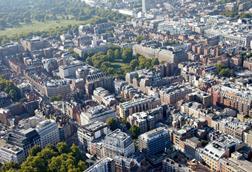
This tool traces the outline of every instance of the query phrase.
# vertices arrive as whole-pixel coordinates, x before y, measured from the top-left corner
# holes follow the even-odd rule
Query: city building
[[[201,91],[197,91],[192,93],[191,93],[187,95],[187,97],[189,101],[193,101],[201,103],[204,107],[208,107],[210,106],[212,102],[211,101],[212,99],[211,94],[210,94],[206,92]]]
[[[85,125],[92,122],[98,121],[107,122],[105,121],[109,118],[115,118],[116,116],[115,111],[113,109],[106,107],[103,105],[96,105],[98,106],[89,107],[83,112],[80,115],[80,117],[81,125]]]
[[[70,93],[71,92],[70,83],[68,81],[64,80],[50,80],[52,81],[48,81],[45,83],[44,90],[44,94],[49,97],[59,96],[63,97]]]
[[[128,116],[127,120],[131,125],[132,126],[136,125],[135,126],[139,127],[140,131],[140,133],[142,133],[146,132],[155,128],[155,124],[163,119],[163,108],[161,107],[159,107],[145,112],[141,112],[135,113],[131,115]]]
[[[107,135],[106,136],[103,142],[103,157],[108,157],[113,158],[117,155],[119,156],[123,156],[127,157],[131,155],[135,152],[135,147],[133,142],[130,136],[119,129],[116,130],[112,132]]]
[[[122,156],[116,156],[113,158],[115,162],[115,171],[118,172],[134,172],[140,170],[138,162],[137,163],[135,159]]]
[[[20,52],[22,52],[22,47],[16,42],[12,43],[5,44],[0,46],[0,57],[4,57],[17,54]]]
[[[140,90],[144,93],[148,95],[153,95],[153,91],[154,89],[169,85],[173,83],[179,83],[183,81],[182,77],[178,76],[170,76],[168,75],[173,75],[177,73],[176,66],[175,64],[170,64],[169,66],[167,62],[166,64],[162,65],[156,66],[155,70],[145,69],[135,71],[127,73],[126,74],[125,79],[127,83],[131,85],[135,88]],[[171,72],[169,68],[175,69]]]
[[[101,87],[99,87],[95,89],[93,93],[92,99],[95,101],[96,101],[100,104],[102,104],[106,106],[111,106],[116,104],[117,102],[117,100],[116,100],[114,95],[109,93],[108,91]]]
[[[24,155],[27,156],[28,156],[28,152],[33,146],[38,145],[40,146],[41,143],[39,134],[37,132],[35,129],[30,128],[25,130],[25,129],[17,131],[12,131],[7,135],[7,139],[6,139],[8,144],[14,145],[19,147],[23,149],[24,151]]]
[[[240,153],[236,152],[232,154],[230,158],[224,158],[220,159],[220,171],[224,171],[241,172],[250,172],[252,169],[252,164],[251,162],[244,159],[242,159],[242,155]]]
[[[244,143],[241,141],[230,136],[219,135],[218,137],[217,134],[215,140],[211,142],[203,148],[199,148],[198,150],[200,158],[201,159],[208,165],[211,170],[216,171],[220,171],[220,168],[219,163],[221,159],[230,157],[231,153],[232,153],[238,150],[244,146]]]
[[[250,111],[252,104],[252,99],[251,94],[249,89],[245,87],[239,88],[236,87],[236,85],[229,83],[225,83],[223,84],[214,86],[211,90],[212,96],[213,105],[224,105],[224,106],[233,108],[239,111],[240,114],[246,115],[250,115]]]
[[[187,57],[187,55],[183,49],[175,47],[172,47],[168,49],[154,48],[147,44],[145,45],[135,44],[133,47],[134,54],[138,54],[142,55],[147,58],[156,58],[161,62],[167,62],[177,64],[181,62],[186,61]]]
[[[179,171],[184,172],[188,172],[190,171],[189,168],[185,167],[171,159],[167,158],[163,160],[162,163],[162,172],[181,172]]]
[[[104,157],[106,158],[101,159],[84,171],[87,172],[115,172],[115,163],[113,159],[108,157]]]
[[[50,45],[48,41],[39,37],[35,37],[29,40],[23,40],[21,41],[21,45],[22,45],[25,51],[33,51],[42,49],[50,47]]]
[[[78,127],[77,135],[78,137],[79,147],[80,147],[82,151],[86,151],[86,150],[90,151],[91,143],[94,142],[100,141],[103,138],[109,133],[109,130],[107,124],[103,122],[97,121],[93,122],[86,125]]]
[[[77,69],[81,68],[84,65],[83,62],[75,60],[71,62],[71,63],[60,66],[59,67],[59,76],[63,79],[68,78],[75,77]]]
[[[3,108],[10,105],[12,102],[11,98],[10,97],[7,93],[3,92],[0,92],[0,108]]]
[[[223,128],[222,126],[220,127],[224,133],[232,136],[240,140],[244,141],[245,132],[249,130],[251,128],[250,126],[245,124],[245,123],[240,122],[235,118],[230,117],[226,119],[224,119],[220,122],[224,123],[224,124]]]
[[[24,160],[25,160],[25,156],[26,157],[24,153],[23,149],[17,146],[9,144],[5,144],[5,143],[1,146],[0,147],[0,162],[2,163],[9,162],[13,162],[19,164]]]
[[[252,147],[252,130],[251,129],[246,131],[243,133],[243,139],[244,143],[251,147]]]
[[[139,136],[139,148],[140,152],[146,153],[148,155],[154,155],[158,153],[162,153],[168,145],[169,140],[169,136],[168,131],[164,128],[159,128],[152,130],[143,134]]]
[[[142,12],[147,13],[147,11],[151,8],[152,4],[152,1],[150,0],[142,0]]]
[[[36,131],[37,131],[40,137],[40,146],[43,148],[50,144],[52,145],[56,145],[59,141],[60,143],[59,129],[57,123],[53,120],[45,120],[41,122],[36,126]]]
[[[9,109],[0,108],[0,122],[6,125],[9,125],[10,124],[9,121],[12,116],[12,115]]]
[[[160,90],[160,95],[161,103],[164,104],[170,104],[174,105],[179,101],[185,99],[185,98],[188,94],[192,93],[192,88],[188,85],[178,85],[174,86],[171,86],[167,88]]]
[[[161,105],[160,100],[159,98],[151,96],[147,97],[141,98],[131,100],[131,101],[120,103],[118,107],[119,111],[119,114],[120,118],[126,118],[134,113],[145,111],[156,108],[157,107]]]
[[[111,92],[114,92],[114,86],[113,77],[104,73],[100,71],[94,71],[89,73],[86,79],[85,86],[86,93],[89,95],[92,95],[94,90],[98,87],[101,87]]]

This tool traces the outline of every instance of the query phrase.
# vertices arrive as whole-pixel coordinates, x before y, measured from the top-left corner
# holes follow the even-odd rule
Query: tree
[[[14,165],[10,165],[6,164],[6,166],[9,165],[8,170],[12,169],[16,171],[25,172],[56,172],[60,171],[67,172],[69,171],[80,172],[84,171],[86,169],[86,165],[84,159],[81,155],[80,151],[76,145],[72,145],[70,149],[68,149],[66,143],[61,142],[56,146],[54,146],[50,145],[43,149],[39,152],[37,147],[34,147],[33,150],[28,153],[30,154],[27,158],[21,165],[20,167],[18,166],[14,168]],[[36,152],[38,153],[33,153]]]
[[[118,128],[117,121],[113,118],[108,118],[106,122],[108,126],[109,126],[111,130],[114,130]]]
[[[219,76],[229,77],[233,75],[233,70],[229,69],[230,68],[223,66],[225,65],[219,64],[217,64],[216,67],[216,74],[221,75]]]
[[[142,56],[139,56],[138,59],[140,69],[141,68],[146,68],[146,58]]]
[[[216,64],[216,70],[218,74],[224,67],[222,64]]]
[[[227,68],[223,68],[222,70],[221,68],[221,72],[220,70],[219,75],[227,77],[230,77],[231,75],[231,70]]]
[[[129,130],[131,134],[134,139],[137,139],[138,135],[139,137],[140,131],[139,127],[138,127],[134,125],[129,129],[131,130]]]
[[[140,43],[146,38],[142,35],[138,35],[140,36],[137,36],[136,40],[139,44]]]
[[[153,58],[151,64],[152,66],[159,65],[159,60],[157,58]]]
[[[121,58],[121,54],[120,49],[116,49],[114,52],[114,58],[116,59],[120,59]]]
[[[36,155],[38,156],[44,159],[44,160],[48,160],[55,156],[59,155],[58,154],[54,149],[51,148],[53,147],[47,146],[43,149],[41,149],[43,150]]]
[[[150,59],[146,59],[145,57],[145,67],[149,69],[153,67],[152,64],[152,60]]]
[[[93,66],[92,58],[91,57],[87,57],[89,58],[86,58],[86,63],[92,66]]]
[[[109,61],[114,61],[114,51],[111,49],[110,48],[107,52],[107,55],[109,59]]]
[[[36,156],[38,152],[39,153],[41,151],[41,147],[37,145],[34,146],[34,147],[29,150],[29,156]]]
[[[45,172],[47,167],[47,159],[45,159],[41,156],[37,156],[33,157],[31,161],[28,163],[35,169],[37,170],[35,171]]]
[[[132,61],[131,59],[130,66],[133,71],[138,65],[138,60],[137,59],[133,59]]]
[[[25,166],[21,166],[20,172],[36,172],[38,171],[34,168],[30,166],[26,166],[25,164]]]
[[[18,168],[18,164],[17,164],[13,162],[7,162],[6,164],[5,162],[1,168],[4,172],[6,172],[10,170],[15,170],[15,172]]]
[[[101,67],[101,71],[102,70],[107,73],[108,73],[107,70],[110,66],[111,68],[111,63],[106,61],[102,63],[100,69]]]
[[[18,101],[21,97],[21,93],[18,87],[15,86],[12,81],[7,80],[0,76],[0,90],[5,92],[13,99],[11,100]]]
[[[78,163],[79,172],[80,171],[84,171],[87,167],[86,163],[84,161],[80,160]]]
[[[252,18],[252,13],[242,13],[238,16],[241,18]]]
[[[131,61],[133,54],[132,49],[128,48],[123,48],[122,53],[122,58],[125,63],[126,61],[126,63]]]
[[[71,154],[74,158],[75,160],[75,164],[76,164],[82,159],[82,155],[78,147],[79,146],[77,146],[74,144],[73,144],[70,149],[71,150]]]
[[[48,169],[53,172],[55,172],[59,171],[60,166],[61,167],[63,160],[64,162],[63,156],[56,156],[58,157],[53,157],[48,165]]]
[[[62,154],[63,153],[68,153],[68,148],[66,143],[65,142],[61,142],[57,144],[57,148],[58,152]]]

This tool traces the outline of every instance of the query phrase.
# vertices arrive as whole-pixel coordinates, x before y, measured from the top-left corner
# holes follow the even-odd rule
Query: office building
[[[135,44],[133,47],[133,50],[134,54],[139,54],[146,57],[147,58],[156,58],[160,61],[158,62],[167,62],[175,64],[177,64],[179,63],[187,60],[187,54],[186,54],[184,49],[172,47],[168,49],[161,49],[160,47],[156,47],[154,48],[150,45],[146,44],[146,45],[139,44]]]
[[[63,97],[70,93],[71,92],[70,83],[66,80],[49,80],[51,81],[47,81],[44,86],[44,94],[49,97],[59,96]]]
[[[168,131],[164,128],[160,127],[160,128],[155,129],[145,133],[139,136],[139,147],[140,151],[147,154],[148,155],[154,155],[158,153],[162,153],[165,149],[167,145],[169,140],[169,136]]]
[[[27,156],[28,156],[28,152],[33,146],[38,145],[40,146],[41,143],[39,134],[37,132],[35,129],[29,128],[31,129],[24,129],[17,131],[15,130],[8,133],[7,138],[7,143],[17,146],[23,149],[24,151],[24,155]]]
[[[87,169],[86,168],[85,172],[115,172],[115,165],[114,160],[108,157],[101,159],[97,162],[91,166]]]
[[[17,146],[9,144],[5,144],[4,142],[4,145],[0,147],[0,163],[11,162],[17,163],[18,164],[22,162],[25,158],[25,155],[23,149]]]
[[[152,109],[148,111],[135,113],[131,115],[128,116],[127,120],[131,125],[131,126],[135,125],[135,126],[139,127],[140,131],[140,133],[142,133],[146,132],[155,128],[155,124],[163,119],[163,109],[162,107],[158,107],[153,109]]]
[[[100,104],[102,104],[106,106],[111,106],[116,104],[117,102],[117,100],[116,100],[114,95],[108,92],[108,91],[101,87],[99,87],[95,89],[93,93],[92,99]]]
[[[75,60],[76,61],[72,61],[70,64],[59,66],[59,76],[63,79],[67,78],[76,77],[76,73],[77,69],[81,68],[84,64],[80,61]]]
[[[109,130],[107,124],[103,122],[97,121],[93,122],[86,125],[78,127],[78,131],[77,131],[79,146],[80,147],[82,151],[86,151],[86,150],[90,151],[91,143],[98,141],[105,137],[109,132]]]
[[[222,158],[226,158],[230,156],[231,154],[232,153],[238,150],[244,146],[244,143],[241,141],[237,139],[230,136],[223,135],[219,135],[216,133],[217,135],[213,137],[214,141],[211,142],[203,148],[199,148],[198,151],[200,158],[201,159],[207,164],[212,171],[218,171],[220,170],[219,163]]]
[[[92,122],[98,121],[107,122],[105,121],[109,118],[115,118],[116,116],[115,111],[113,109],[106,107],[103,105],[99,105],[91,107],[90,107],[80,114],[81,125],[85,125]]]
[[[118,172],[136,172],[141,169],[139,169],[139,164],[137,163],[135,159],[122,156],[116,156],[112,159],[114,159],[115,165],[115,171]]]
[[[122,103],[119,104],[119,114],[120,118],[126,118],[134,113],[145,111],[155,108],[161,105],[160,100],[158,97],[149,96],[149,97],[140,98],[131,100],[131,101],[126,102]]]
[[[118,155],[119,156],[123,156],[127,157],[131,155],[135,152],[135,147],[133,142],[130,136],[119,129],[116,130],[108,134],[105,138],[103,142],[103,157],[107,157],[114,158],[114,156]]]
[[[98,70],[95,70],[91,72],[90,71],[86,79],[85,88],[85,90],[88,95],[92,95],[94,90],[99,87],[101,87],[111,92],[114,92],[114,86],[113,77],[102,72]]]
[[[38,133],[40,137],[40,144],[42,148],[46,147],[48,144],[55,145],[59,142],[60,142],[59,133],[59,129],[56,122],[53,120],[44,120],[37,125],[36,130]]]

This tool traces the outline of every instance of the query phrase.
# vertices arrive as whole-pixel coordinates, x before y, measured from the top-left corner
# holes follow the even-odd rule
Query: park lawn
[[[128,63],[120,62],[114,62],[110,64],[112,65],[113,69],[114,67],[115,72],[117,75],[118,76],[124,77],[127,72],[130,72],[130,65]]]
[[[30,24],[26,24],[18,27],[5,29],[6,30],[0,30],[0,37],[4,37],[11,38],[19,37],[22,35],[28,35],[29,33],[38,32],[49,32],[58,28],[64,28],[70,25],[77,25],[86,24],[90,22],[92,20],[80,21],[72,19],[70,20],[64,20],[48,21],[42,22],[34,21],[34,22]]]
[[[129,64],[128,63],[118,62],[112,62],[111,65],[116,69],[123,69],[123,70],[129,67]]]

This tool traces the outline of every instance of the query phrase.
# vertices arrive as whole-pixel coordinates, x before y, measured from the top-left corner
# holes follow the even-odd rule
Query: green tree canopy
[[[87,167],[84,157],[81,154],[77,146],[76,145],[72,145],[70,149],[66,148],[66,144],[62,142],[63,143],[60,143],[56,146],[49,145],[40,151],[38,147],[39,146],[36,146],[29,151],[29,155],[27,158],[20,166],[14,163],[5,163],[1,169],[5,172],[10,171],[31,172],[70,172],[68,171],[83,172]]]
[[[134,139],[137,139],[138,135],[139,137],[140,131],[139,127],[138,127],[134,125],[129,129],[131,130],[129,130],[131,134]]]
[[[106,122],[108,126],[109,126],[111,130],[114,130],[118,128],[117,121],[113,118],[108,118]]]
[[[124,62],[130,62],[133,56],[133,54],[132,49],[128,48],[123,48],[122,53],[122,58]]]
[[[7,80],[0,76],[0,91],[3,91],[7,93],[12,99],[12,100],[17,101],[21,98],[21,93],[19,88],[14,85],[14,83],[8,80]]]

